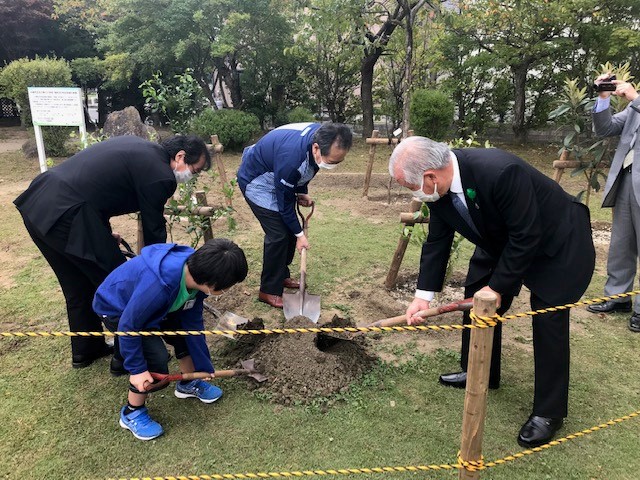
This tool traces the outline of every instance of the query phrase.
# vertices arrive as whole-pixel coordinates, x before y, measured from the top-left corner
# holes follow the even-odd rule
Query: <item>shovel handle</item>
[[[300,280],[299,278],[300,285],[299,290],[302,297],[301,306],[304,305],[304,297],[306,286],[307,257],[307,248],[302,248],[300,255]],[[308,226],[309,220],[313,214],[315,209],[315,202],[311,202],[309,214],[305,217],[301,210],[301,206],[298,202],[296,205],[298,214],[300,217],[302,224],[303,232],[306,237],[308,234]],[[301,310],[300,314],[301,316],[303,312]]]
[[[202,379],[211,379],[212,374],[205,372],[197,372],[173,374],[166,374],[151,372],[152,377],[157,380],[169,382]],[[214,378],[227,378],[255,373],[247,369],[232,369],[230,370],[217,370],[213,375]]]
[[[301,220],[302,226],[305,236],[307,235],[307,232],[309,220],[313,214],[315,209],[315,202],[311,202],[310,209],[311,209],[309,214],[305,217],[303,213],[302,214],[301,206],[298,202],[296,205],[298,214],[299,215]]]
[[[414,315],[424,319],[430,317],[449,312],[470,310],[473,305],[473,298],[469,298],[460,301],[419,311]],[[372,323],[367,327],[386,327],[406,324],[406,315],[402,315],[398,316],[380,320]]]

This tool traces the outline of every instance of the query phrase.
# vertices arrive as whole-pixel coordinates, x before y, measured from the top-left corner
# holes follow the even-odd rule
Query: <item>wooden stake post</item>
[[[462,429],[460,458],[467,462],[480,462],[482,458],[482,444],[487,405],[487,397],[494,328],[473,328],[471,332],[467,378],[464,406]],[[474,295],[473,311],[477,316],[488,317],[493,316],[496,312],[497,297],[492,292],[480,291]],[[479,479],[480,471],[470,471],[463,468],[459,472],[459,480]]]
[[[564,151],[561,155],[559,160],[553,161],[553,167],[555,172],[554,176],[554,180],[559,184],[565,169],[569,168],[574,169],[586,166],[584,163],[577,160],[567,160],[568,156],[568,152]],[[588,207],[592,189],[591,184],[587,178],[586,194],[585,199],[585,203]],[[597,168],[602,169],[610,168],[608,167],[610,166],[601,162],[597,166]]]
[[[408,245],[411,237],[411,234],[404,235],[404,230],[399,239],[398,245],[394,253],[389,271],[384,284],[386,289],[392,289],[395,285],[400,267]],[[427,223],[428,219],[421,216],[415,219],[413,214],[421,210],[422,202],[416,200],[412,200],[410,208],[412,213],[401,213],[401,221],[406,226],[414,225],[417,223]]]
[[[372,137],[366,139],[366,144],[370,144],[369,159],[366,172],[362,197],[368,197],[368,193],[370,184],[373,166],[375,159],[376,149],[377,145],[395,145],[399,142],[399,138],[379,138],[379,130],[373,130]],[[413,130],[409,130],[407,136],[413,136]]]
[[[211,223],[210,216],[205,216],[204,224],[207,227],[203,233],[203,237],[205,242],[209,240],[213,239],[212,227]],[[197,204],[203,207],[208,207],[208,202],[204,190],[195,192]]]

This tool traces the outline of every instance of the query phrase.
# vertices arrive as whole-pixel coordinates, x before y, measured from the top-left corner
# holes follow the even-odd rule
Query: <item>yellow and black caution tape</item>
[[[454,470],[465,469],[471,471],[484,470],[511,462],[565,443],[640,416],[640,410],[584,430],[579,431],[535,448],[525,450],[487,463],[483,458],[479,461],[463,461],[458,454],[458,463],[408,466],[388,466],[380,467],[290,471],[228,474],[212,474],[177,476],[132,477],[128,478],[122,478],[118,480],[235,480],[303,477],[339,475],[416,472]]]
[[[235,335],[253,335],[327,333],[388,333],[393,332],[460,331],[465,329],[484,328],[494,327],[499,322],[568,309],[580,306],[589,305],[640,294],[640,289],[630,292],[603,297],[537,310],[502,316],[479,317],[471,312],[471,317],[476,320],[476,324],[463,325],[459,324],[443,325],[429,325],[378,327],[323,327],[229,330],[162,331],[120,331],[112,332],[106,331],[92,332],[54,331],[0,332],[0,338],[82,337],[144,336],[183,336],[218,335],[222,336]]]

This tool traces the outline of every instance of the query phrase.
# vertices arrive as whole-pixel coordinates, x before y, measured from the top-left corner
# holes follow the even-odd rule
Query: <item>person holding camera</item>
[[[632,291],[638,263],[638,253],[640,249],[640,166],[633,167],[634,160],[640,161],[640,141],[638,137],[640,122],[640,95],[630,83],[619,80],[607,73],[599,76],[594,82],[599,95],[593,110],[593,126],[596,134],[603,137],[620,136],[606,182],[602,207],[613,207],[611,237],[607,265],[607,279],[604,290],[606,296]],[[588,310],[594,313],[631,312],[632,308],[631,300],[627,298],[611,300],[589,306]],[[640,297],[636,297],[632,315],[629,321],[629,330],[640,334]],[[630,102],[623,111],[613,115],[609,107],[611,94],[626,98]]]

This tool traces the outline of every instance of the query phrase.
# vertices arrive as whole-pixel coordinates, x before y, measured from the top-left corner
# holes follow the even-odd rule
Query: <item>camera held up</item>
[[[609,91],[615,91],[617,86],[611,81],[616,80],[616,76],[615,75],[611,75],[611,76],[603,80],[598,84],[593,83],[593,87],[596,92]]]

